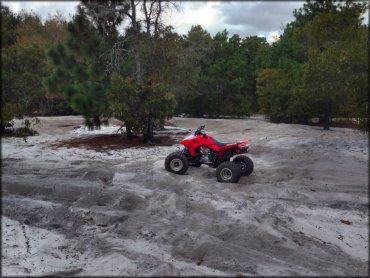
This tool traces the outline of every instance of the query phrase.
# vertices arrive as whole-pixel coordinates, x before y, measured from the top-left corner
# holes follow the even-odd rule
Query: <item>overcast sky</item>
[[[170,23],[179,34],[186,34],[192,25],[199,24],[214,36],[219,31],[226,29],[230,35],[238,34],[242,37],[254,35],[265,36],[270,42],[281,32],[284,25],[293,20],[293,10],[303,6],[304,2],[294,1],[230,1],[221,2],[215,1],[188,1],[179,3],[180,8],[179,11],[173,11],[167,16],[169,25]],[[70,18],[75,12],[78,1],[2,1],[2,4],[10,7],[14,12],[18,12],[23,9],[29,11],[31,10],[40,15],[43,19],[47,18],[48,14],[54,14],[58,9],[66,18]]]

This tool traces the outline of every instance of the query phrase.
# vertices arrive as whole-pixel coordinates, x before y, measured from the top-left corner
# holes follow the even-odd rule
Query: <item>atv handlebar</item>
[[[205,126],[203,125],[199,127],[198,128],[195,132],[194,135],[204,135],[205,133],[204,132]]]

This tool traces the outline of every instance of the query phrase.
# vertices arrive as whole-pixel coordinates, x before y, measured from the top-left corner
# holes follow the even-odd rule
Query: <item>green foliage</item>
[[[15,31],[20,21],[19,17],[10,10],[9,7],[3,6],[2,3],[0,8],[1,10],[1,42],[2,48],[6,48],[16,43],[16,38]]]
[[[15,137],[21,137],[26,141],[28,136],[34,136],[39,134],[36,130],[32,129],[41,122],[38,118],[34,118],[30,119],[26,119],[21,123],[21,127],[8,129],[7,128],[15,126],[13,121],[9,121],[5,126],[2,125],[1,135]],[[11,109],[15,109],[15,106],[11,107],[11,105],[7,105],[6,108],[9,113]]]
[[[100,36],[97,30],[81,15],[76,15],[73,20],[68,25],[68,29],[69,35],[65,43],[61,43],[48,50],[46,54],[53,68],[53,72],[49,77],[44,79],[44,84],[48,91],[60,93],[73,110],[83,115],[87,126],[91,129],[95,128],[99,129],[101,124],[102,118],[108,114],[108,104],[106,98],[106,93],[110,85],[110,77],[104,72],[104,61],[99,57],[107,46],[103,44]]]
[[[38,118],[32,118],[31,120],[27,119],[25,119],[22,123],[22,127],[16,129],[15,132],[14,136],[17,137],[23,137],[26,142],[27,136],[33,136],[38,135],[38,132],[32,128],[41,122],[40,121]]]
[[[355,117],[360,114],[366,118],[366,109],[368,86],[368,38],[365,26],[361,26],[360,20],[360,16],[366,6],[359,4],[348,4],[328,13],[322,13],[314,18],[304,26],[303,30],[306,34],[308,39],[308,59],[305,66],[305,71],[303,81],[303,86],[305,89],[305,93],[310,95],[312,105],[317,109],[316,113],[325,118],[329,118],[335,115]]]
[[[41,83],[42,76],[46,76],[47,70],[43,50],[37,46],[26,46],[22,47],[17,44],[15,44],[8,48],[2,50],[2,99],[4,104],[9,102],[17,104],[18,111],[21,113],[31,112],[38,109],[44,97],[44,90]]]
[[[183,39],[182,47],[179,51],[179,57],[183,59],[178,62],[179,67],[177,77],[175,84],[180,92],[176,94],[178,103],[177,112],[184,113],[196,116],[202,116],[205,114],[212,117],[225,116],[248,116],[253,112],[258,110],[257,106],[256,85],[255,81],[256,73],[262,68],[261,64],[264,63],[265,52],[269,50],[268,45],[265,39],[254,36],[242,39],[237,35],[229,37],[227,31],[217,33],[213,38],[204,30],[199,26],[193,26],[186,36]]]
[[[124,16],[133,7],[128,3],[123,3],[119,11],[116,0],[99,5],[92,1],[83,1],[77,15],[68,24],[59,13],[50,17],[43,23],[37,14],[22,12],[14,14],[7,7],[1,6],[2,36],[2,128],[10,123],[14,116],[33,112],[50,113],[78,113],[84,115],[88,126],[99,128],[102,121],[112,113],[127,124],[129,131],[140,131],[146,135],[151,133],[152,123],[157,120],[162,122],[175,112],[199,117],[238,116],[247,116],[259,111],[267,114],[272,121],[308,123],[313,116],[325,120],[327,128],[331,117],[357,118],[361,127],[368,129],[368,106],[369,36],[367,26],[362,24],[360,16],[366,11],[368,3],[351,1],[341,2],[327,0],[323,1],[307,1],[302,8],[294,11],[294,20],[286,26],[279,40],[271,45],[263,38],[255,36],[241,38],[237,35],[230,36],[226,30],[218,33],[213,37],[199,25],[193,26],[185,36],[177,35],[170,26],[136,23],[126,29],[124,35],[119,35],[117,27],[123,22]],[[101,11],[114,10],[117,12],[106,14]],[[49,62],[44,55],[46,48]]]
[[[339,5],[335,2],[339,2],[340,1],[330,0],[323,0],[315,1],[309,0],[304,3],[302,8],[300,8],[297,10],[293,11],[293,14],[295,18],[295,20],[289,24],[288,25],[288,26],[293,27],[302,27],[307,23],[311,21],[317,16],[323,13],[329,13],[336,12]]]
[[[129,133],[130,135],[131,130],[139,130],[141,126],[137,123],[138,121],[138,110],[135,108],[139,105],[138,100],[137,90],[137,86],[135,82],[132,78],[124,78],[117,74],[118,73],[113,73],[111,80],[112,85],[110,90],[107,95],[108,100],[110,105],[110,109],[114,112],[114,117],[124,122]]]
[[[269,53],[270,62],[259,62],[263,65],[270,65],[270,69],[260,70],[257,79],[257,88],[261,112],[267,113],[273,121],[284,122],[307,122],[313,117],[318,117],[324,121],[324,128],[329,129],[330,117],[356,117],[367,123],[368,103],[368,49],[369,45],[368,34],[368,28],[362,25],[360,16],[366,11],[366,4],[348,2],[336,5],[333,1],[322,1],[320,2],[308,2],[299,10],[294,12],[295,19],[292,23],[288,24],[280,41],[273,44]],[[368,124],[361,124],[366,128]]]
[[[51,113],[52,111],[45,94],[46,93],[41,82],[50,70],[44,54],[45,49],[54,45],[55,41],[63,40],[65,35],[65,20],[58,14],[51,16],[43,23],[38,15],[22,11],[18,14],[13,14],[7,7],[1,6],[2,20],[2,103],[1,105],[2,111],[7,103],[15,103],[17,106],[18,114]],[[63,99],[59,100],[63,105]]]
[[[174,110],[176,106],[176,101],[174,95],[170,92],[169,92],[167,87],[164,83],[160,81],[156,82],[155,81],[151,84],[139,87],[139,92],[141,92],[141,96],[140,101],[142,104],[144,115],[148,115],[153,118],[161,121],[162,123],[166,119],[172,118]]]
[[[7,102],[4,106],[1,111],[1,131],[3,132],[5,128],[10,127],[12,127],[14,124],[13,118],[17,115],[19,114],[19,112],[16,104],[15,103]]]
[[[214,44],[212,38],[208,32],[203,29],[199,24],[195,26],[192,26],[187,35],[182,38],[181,43],[181,47],[178,51],[176,66],[177,66],[174,72],[171,86],[177,99],[177,113],[185,113],[197,116],[202,117],[204,113],[203,108],[207,106],[205,94],[206,95],[207,90],[205,82],[205,70],[214,50]]]
[[[282,70],[278,69],[264,69],[259,75],[257,79],[257,93],[259,97],[258,99],[260,111],[270,116],[271,121],[276,122],[287,121],[287,112],[290,95],[290,89],[291,85],[288,76]]]
[[[124,78],[115,73],[112,76],[112,85],[108,95],[110,105],[110,109],[114,112],[114,116],[125,123],[127,132],[130,136],[132,130],[134,131],[146,133],[148,126],[148,117],[162,121],[167,118],[172,117],[176,105],[176,101],[174,95],[166,90],[167,89],[163,82],[153,82],[147,85],[139,84],[132,78]]]

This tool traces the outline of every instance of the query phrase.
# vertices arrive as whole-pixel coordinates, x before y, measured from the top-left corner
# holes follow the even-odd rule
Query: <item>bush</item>
[[[5,129],[11,127],[13,127],[14,124],[13,119],[18,113],[17,105],[14,103],[6,103],[1,113],[1,130],[3,134],[5,130]]]
[[[358,121],[359,125],[358,126],[360,130],[367,132],[369,131],[369,119],[367,118],[359,118]]]
[[[15,137],[24,137],[38,135],[38,132],[30,128],[26,127],[22,127],[17,129],[16,130],[14,134]]]
[[[30,120],[28,119],[27,119],[22,122],[22,127],[16,129],[12,135],[16,137],[23,137],[25,141],[27,138],[27,136],[34,136],[39,134],[37,131],[32,128],[33,127],[41,122],[40,121],[38,118],[34,118]]]

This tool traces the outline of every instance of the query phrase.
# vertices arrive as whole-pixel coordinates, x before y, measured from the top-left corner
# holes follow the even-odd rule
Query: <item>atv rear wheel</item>
[[[165,161],[165,169],[170,172],[183,175],[187,171],[188,167],[188,161],[186,157],[180,152],[175,152],[168,155]]]
[[[253,161],[248,157],[244,155],[240,155],[242,156],[237,156],[233,161],[233,163],[239,164],[241,168],[241,175],[244,176],[248,176],[253,172],[254,166]]]
[[[233,183],[234,183],[238,182],[241,176],[241,168],[239,165],[232,162],[226,161],[227,162],[223,162],[217,167],[216,171],[216,175],[218,182]]]

